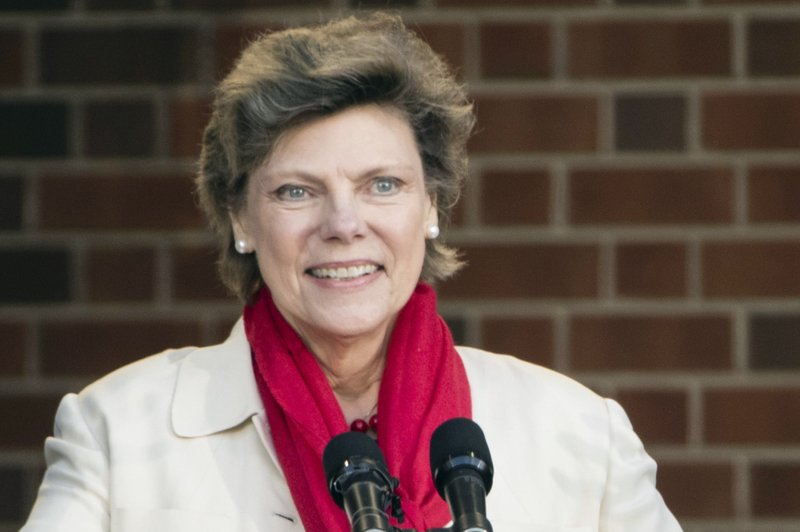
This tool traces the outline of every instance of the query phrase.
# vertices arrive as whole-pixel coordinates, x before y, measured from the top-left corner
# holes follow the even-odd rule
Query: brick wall
[[[800,2],[744,0],[409,0],[360,2],[365,6],[394,5],[457,68],[475,96],[480,130],[471,143],[473,175],[448,238],[465,249],[470,268],[440,289],[443,309],[461,341],[519,355],[573,375],[624,405],[651,453],[659,460],[659,487],[688,532],[786,531],[800,529],[800,116]],[[42,467],[41,446],[59,397],[123,363],[169,346],[210,343],[223,337],[240,310],[214,279],[212,242],[191,196],[191,178],[212,85],[228,67],[246,36],[257,30],[310,21],[353,7],[348,1],[75,0],[0,0],[0,524],[0,531],[15,530],[28,511]]]

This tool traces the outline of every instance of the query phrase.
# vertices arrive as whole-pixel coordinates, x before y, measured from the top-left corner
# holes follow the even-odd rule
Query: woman
[[[455,252],[436,240],[466,173],[465,144],[474,119],[465,93],[427,46],[407,31],[397,17],[378,14],[265,35],[250,45],[219,88],[204,142],[198,188],[203,206],[222,240],[220,271],[224,282],[246,303],[242,319],[222,345],[169,351],[125,367],[61,402],[54,436],[46,442],[47,471],[25,532],[166,531],[349,530],[347,516],[329,497],[321,464],[322,451],[332,437],[348,430],[366,431],[377,438],[391,474],[399,478],[398,493],[406,519],[401,527],[419,530],[445,526],[451,519],[447,505],[435,492],[428,463],[428,441],[438,424],[453,417],[471,417],[484,429],[496,468],[487,513],[496,530],[667,531],[680,529],[654,487],[655,468],[617,403],[600,398],[568,378],[515,359],[454,346],[448,330],[437,313],[434,292],[424,281],[442,280],[460,267]]]

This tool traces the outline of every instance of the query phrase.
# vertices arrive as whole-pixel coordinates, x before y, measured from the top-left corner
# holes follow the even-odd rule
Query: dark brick
[[[553,367],[554,339],[552,319],[544,318],[484,318],[481,322],[481,334],[482,342],[480,347],[496,353],[510,354],[527,361],[548,367]]]
[[[178,9],[194,9],[227,10],[245,8],[295,7],[296,6],[318,6],[322,7],[330,5],[330,0],[228,0],[224,3],[217,0],[172,0],[171,2],[174,7]]]
[[[546,78],[552,75],[551,30],[549,25],[536,23],[485,23],[480,27],[481,51],[481,75],[487,78]]]
[[[784,518],[795,518],[800,517],[800,464],[794,462],[770,463],[752,464],[750,472],[753,516],[761,517]]]
[[[481,178],[481,222],[490,225],[542,225],[548,223],[550,210],[550,178],[548,172],[543,170],[519,171],[486,171]]]
[[[146,10],[155,7],[155,0],[86,0],[86,7],[91,10]]]
[[[94,376],[103,374],[135,360],[170,348],[201,344],[201,330],[199,324],[189,321],[162,319],[144,319],[125,321],[110,320],[94,321],[64,321],[43,323],[41,330],[41,368],[44,375],[71,375]]]
[[[2,346],[2,356],[0,356],[0,376],[5,375],[20,375],[23,373],[25,356],[26,352],[27,336],[25,324],[17,322],[0,321],[0,344]]]
[[[577,370],[602,371],[626,370],[651,371],[721,370],[730,368],[732,363],[732,335],[730,319],[724,316],[638,316],[577,316],[572,321],[571,328],[570,355],[573,368]]]
[[[153,155],[155,150],[155,122],[153,106],[148,102],[104,102],[88,104],[85,111],[84,138],[86,155],[94,157],[137,157]]]
[[[767,370],[775,370],[800,369],[800,315],[765,315],[753,315],[750,320],[750,346],[751,368]]]
[[[351,6],[359,8],[389,8],[412,7],[417,5],[418,0],[350,0]]]
[[[574,170],[570,176],[570,210],[573,223],[582,225],[589,224],[689,224],[730,223],[733,216],[733,172],[726,168],[661,168],[615,167],[613,168]]]
[[[617,292],[621,297],[681,297],[687,295],[687,285],[686,266],[687,254],[685,245],[673,243],[624,243],[618,245],[616,255],[616,270]]]
[[[795,76],[800,75],[800,20],[750,20],[748,27],[748,65],[750,76]]]
[[[85,285],[88,299],[92,301],[143,301],[152,300],[155,296],[155,254],[152,249],[140,248],[123,248],[113,249],[91,249],[87,254]]]
[[[203,132],[210,117],[210,100],[204,99],[182,99],[171,102],[169,109],[170,155],[178,157],[186,157],[197,158],[200,153]]]
[[[193,199],[193,184],[189,176],[159,174],[155,175],[121,175],[103,176],[93,175],[71,176],[63,175],[43,177],[40,184],[40,226],[48,229],[157,230],[167,230],[181,228],[198,228],[205,225]]]
[[[172,283],[174,297],[179,300],[201,300],[230,299],[231,295],[227,291],[219,278],[216,266],[218,255],[218,250],[206,247],[184,248],[176,249],[173,253],[173,261]]]
[[[750,220],[757,222],[800,222],[800,166],[792,166],[788,167],[754,167],[749,169],[748,182],[749,200],[748,209]]]
[[[458,316],[449,316],[445,315],[443,317],[451,333],[453,340],[456,345],[462,345],[465,343],[466,339],[467,324],[463,318]]]
[[[0,230],[18,230],[22,228],[23,197],[23,182],[21,178],[13,177],[0,177]]]
[[[701,99],[701,112],[702,140],[705,147],[712,150],[793,149],[800,148],[800,93],[786,93],[759,92],[755,93],[717,93],[704,95]]]
[[[65,302],[70,298],[70,286],[72,265],[68,254],[65,250],[49,249],[6,249],[0,249],[0,300],[4,303],[20,303]]]
[[[18,31],[6,30],[0,30],[0,54],[2,58],[0,70],[0,86],[7,85],[18,85],[22,83],[24,74],[23,61],[23,46],[22,33]]]
[[[727,463],[678,463],[659,460],[657,478],[657,487],[671,511],[679,518],[698,518],[711,519],[730,518],[734,516],[734,476],[733,467]]]
[[[589,245],[542,245],[507,246],[503,245],[479,247],[466,246],[462,247],[468,266],[457,275],[443,284],[438,289],[443,298],[465,298],[476,299],[507,298],[511,299],[530,298],[589,298],[597,296],[597,281],[598,253],[596,247]]]
[[[12,12],[19,11],[51,11],[64,10],[68,8],[70,4],[70,0],[0,0],[0,11],[8,11]]]
[[[25,490],[25,474],[23,470],[16,467],[4,466],[0,468],[0,522],[15,522],[20,521],[24,518],[23,510],[25,498],[24,494]]]
[[[731,74],[730,33],[729,24],[723,21],[665,20],[608,20],[575,22],[569,29],[569,74],[577,78],[663,78],[709,76],[727,76]]]
[[[0,449],[21,449],[26,448],[40,450],[45,438],[52,434],[54,416],[61,396],[0,396],[0,425],[4,429],[0,433]]]
[[[51,30],[43,32],[41,39],[41,80],[47,84],[76,84],[81,85],[104,84],[135,84],[146,83],[169,84],[198,81],[198,43],[195,30],[181,27],[171,28],[135,28],[127,27],[114,29],[93,29]]]
[[[67,155],[67,130],[68,112],[65,104],[53,102],[0,102],[0,157],[63,157]]]
[[[684,97],[672,96],[617,96],[615,100],[615,145],[618,150],[633,151],[675,151],[684,149],[686,144],[685,134],[686,104]]]
[[[705,441],[709,444],[729,445],[733,444],[740,445],[800,445],[800,389],[774,386],[769,388],[716,388],[705,391],[703,419],[705,420]]]
[[[615,0],[615,3],[619,5],[644,5],[648,6],[653,5],[684,4],[688,1],[687,0]]]
[[[480,96],[476,98],[477,132],[471,139],[470,148],[472,152],[538,152],[595,151],[598,146],[598,103],[594,97],[576,96]]]

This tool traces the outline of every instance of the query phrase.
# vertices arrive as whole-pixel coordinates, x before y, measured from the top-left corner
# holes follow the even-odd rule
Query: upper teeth
[[[354,278],[375,272],[379,268],[375,265],[372,264],[368,265],[364,265],[335,268],[315,268],[310,271],[312,275],[319,278],[344,279]]]

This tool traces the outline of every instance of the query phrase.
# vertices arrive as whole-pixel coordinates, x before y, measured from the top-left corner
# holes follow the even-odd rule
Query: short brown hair
[[[230,217],[243,203],[248,176],[267,159],[280,136],[294,126],[353,106],[374,103],[395,107],[403,113],[415,134],[423,166],[427,190],[435,200],[441,225],[446,225],[450,211],[458,198],[467,170],[466,144],[474,123],[473,111],[464,89],[456,80],[447,66],[426,43],[406,28],[398,15],[374,12],[332,21],[320,26],[290,29],[262,35],[245,49],[233,69],[217,88],[210,121],[204,134],[197,185],[201,206],[221,238],[220,273],[223,283],[244,301],[248,301],[263,284],[254,254],[242,255],[235,251]],[[461,266],[456,251],[437,240],[428,240],[422,274],[423,280],[432,281],[446,278]]]

